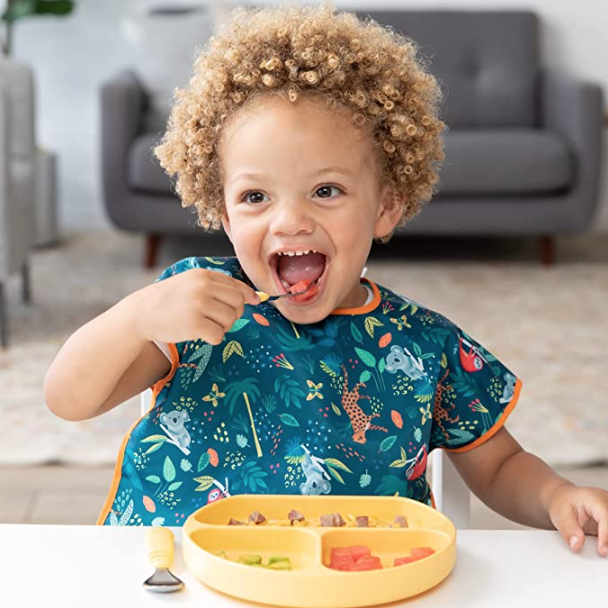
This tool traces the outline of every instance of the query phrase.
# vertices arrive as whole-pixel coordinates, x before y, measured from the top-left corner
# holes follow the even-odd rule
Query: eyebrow
[[[315,171],[308,174],[308,177],[317,177],[324,174],[331,173],[339,173],[349,177],[353,176],[353,172],[343,167],[335,166],[329,166]],[[250,179],[254,180],[266,177],[266,175],[262,173],[253,173],[247,172],[238,174],[229,182],[232,183],[240,179]]]

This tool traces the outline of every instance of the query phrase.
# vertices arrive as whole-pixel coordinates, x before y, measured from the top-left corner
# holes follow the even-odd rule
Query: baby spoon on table
[[[174,555],[174,536],[171,530],[161,527],[152,527],[146,531],[144,537],[149,559],[152,564],[156,569],[155,573],[143,583],[143,586],[150,591],[166,593],[181,590],[184,586],[183,581],[172,574],[169,569],[172,564]]]

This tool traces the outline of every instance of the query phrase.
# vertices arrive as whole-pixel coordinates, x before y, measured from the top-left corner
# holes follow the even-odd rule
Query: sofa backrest
[[[360,17],[369,16],[380,23],[391,26],[398,32],[410,37],[417,43],[421,56],[427,60],[429,71],[438,79],[444,94],[442,117],[449,127],[535,127],[537,113],[536,100],[537,82],[539,75],[539,50],[538,19],[535,13],[527,11],[446,11],[442,10],[424,11],[386,11],[357,11]]]

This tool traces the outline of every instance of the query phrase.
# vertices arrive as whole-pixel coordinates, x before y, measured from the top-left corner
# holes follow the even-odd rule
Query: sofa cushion
[[[128,166],[127,171],[127,180],[128,184],[131,189],[162,194],[168,194],[172,192],[171,180],[160,165],[153,153],[153,148],[160,142],[160,136],[155,133],[141,135],[134,141],[129,150]]]
[[[560,137],[547,131],[521,129],[480,131],[474,130],[453,130],[445,134],[445,149],[446,157],[440,175],[440,189],[442,196],[534,194],[566,189],[572,183],[573,169],[568,148]],[[171,181],[153,155],[153,149],[160,139],[157,134],[145,134],[136,139],[129,150],[127,182],[132,189],[160,194],[169,194],[173,192]]]
[[[520,194],[531,194],[563,190],[572,184],[574,170],[570,153],[566,144],[558,135],[548,131],[529,129],[513,129],[509,130],[453,130],[445,134],[445,160],[441,171],[439,188],[442,196],[483,195],[490,194],[494,196]]]
[[[535,127],[537,106],[536,102],[539,68],[538,18],[532,11],[450,11],[443,10],[421,11],[385,11],[359,12],[361,16],[367,14],[380,23],[392,26],[395,30],[412,38],[418,45],[422,57],[428,61],[430,71],[438,80],[444,93],[442,116],[450,127]]]

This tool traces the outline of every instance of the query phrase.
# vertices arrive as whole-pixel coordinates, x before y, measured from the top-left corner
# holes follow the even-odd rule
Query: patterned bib
[[[112,484],[98,523],[105,525],[181,525],[192,512],[206,504],[233,494],[282,494],[401,495],[432,505],[432,496],[425,476],[428,455],[435,448],[464,452],[480,445],[499,430],[517,402],[522,383],[500,361],[447,318],[366,279],[362,279],[373,291],[373,300],[360,308],[338,309],[319,323],[298,326],[285,318],[268,302],[249,307],[216,347],[198,339],[169,345],[172,358],[171,372],[153,386],[154,399],[150,410],[130,429],[121,447]],[[197,267],[219,271],[250,284],[236,258],[193,257],[181,260],[163,272],[158,281]]]

